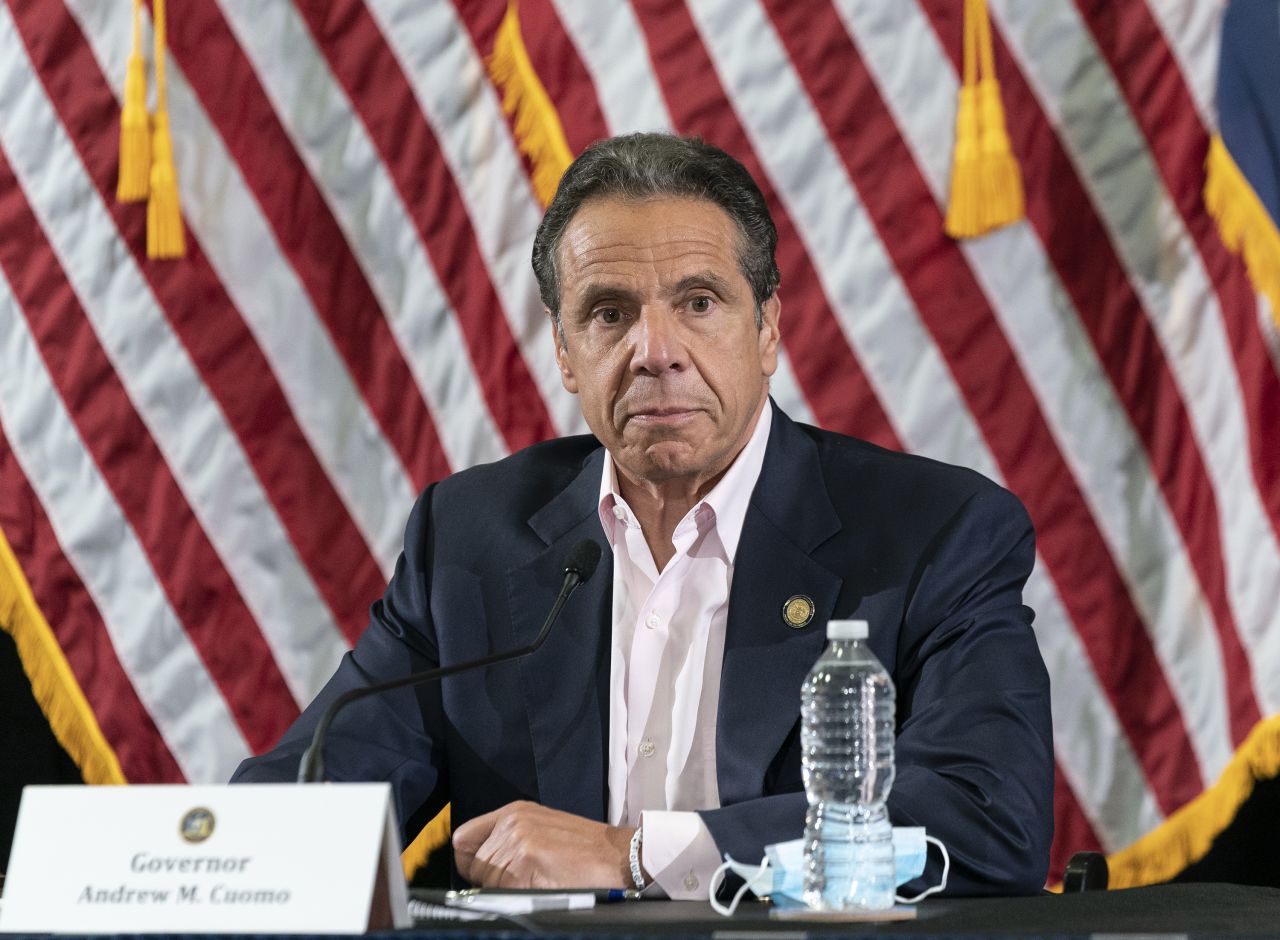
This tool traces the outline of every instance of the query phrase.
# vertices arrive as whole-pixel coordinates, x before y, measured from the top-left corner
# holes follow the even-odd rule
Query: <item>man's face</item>
[[[767,398],[767,379],[776,370],[779,306],[776,294],[764,303],[764,327],[757,330],[752,292],[737,262],[738,230],[728,214],[711,202],[688,198],[657,198],[641,201],[602,199],[585,203],[563,234],[558,256],[563,347],[557,338],[557,358],[565,388],[578,396],[587,425],[610,451],[623,474],[636,484],[690,483],[701,493],[724,471],[744,445]]]

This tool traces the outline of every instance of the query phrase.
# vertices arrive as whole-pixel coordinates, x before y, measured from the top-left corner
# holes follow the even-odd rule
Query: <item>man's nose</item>
[[[670,371],[681,371],[688,363],[688,352],[677,317],[670,310],[648,309],[643,310],[634,331],[635,342],[631,365],[632,372],[657,375]]]

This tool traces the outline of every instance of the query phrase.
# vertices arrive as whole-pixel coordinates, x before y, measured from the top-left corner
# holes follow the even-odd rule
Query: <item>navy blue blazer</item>
[[[1044,885],[1052,830],[1053,758],[1048,679],[1020,593],[1034,562],[1034,530],[1017,498],[978,474],[791,422],[776,407],[764,464],[742,530],[729,602],[715,748],[721,808],[700,813],[721,851],[743,861],[760,859],[765,844],[800,837],[806,806],[801,777],[798,714],[800,685],[825,644],[825,623],[833,617],[869,620],[871,648],[893,674],[898,694],[896,778],[888,804],[895,825],[924,825],[951,850],[951,894],[1029,893]],[[317,698],[271,752],[242,763],[235,781],[291,781],[320,711],[345,689],[526,644],[533,639],[561,584],[563,560],[572,545],[588,537],[607,547],[596,509],[604,451],[593,437],[579,436],[537,444],[496,463],[462,471],[426,489],[409,517],[403,551],[385,595],[372,606],[370,626]],[[456,824],[521,798],[598,820],[606,819],[612,556],[607,550],[594,577],[574,594],[542,649],[530,657],[413,690],[366,699],[345,711],[332,728],[325,757],[330,780],[389,780],[406,837],[413,835],[448,801]],[[797,593],[813,598],[817,614],[808,626],[794,630],[782,617],[784,603]],[[936,882],[940,870],[932,854],[922,885]]]

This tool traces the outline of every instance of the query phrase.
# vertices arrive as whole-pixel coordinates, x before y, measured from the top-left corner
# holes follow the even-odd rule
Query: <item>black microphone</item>
[[[324,766],[323,757],[324,741],[330,726],[338,713],[351,703],[373,695],[422,683],[529,655],[543,644],[563,607],[576,588],[591,578],[601,558],[601,548],[596,541],[585,539],[575,544],[565,557],[563,582],[559,593],[537,637],[529,644],[521,648],[492,654],[473,660],[428,670],[368,686],[348,690],[336,698],[325,710],[316,726],[311,743],[300,761],[298,783],[312,783],[322,781]]]

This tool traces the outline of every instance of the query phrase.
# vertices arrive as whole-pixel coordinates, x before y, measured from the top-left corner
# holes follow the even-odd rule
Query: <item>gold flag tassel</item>
[[[1232,157],[1220,135],[1215,134],[1211,140],[1206,160],[1205,205],[1217,224],[1222,241],[1228,249],[1242,255],[1251,280],[1256,289],[1267,297],[1276,325],[1280,329],[1280,231],[1249,182]]]
[[[956,136],[948,208],[944,227],[947,234],[956,238],[975,237],[1023,218],[1025,212],[1021,174],[1008,137],[999,84],[995,77],[994,54],[988,13],[985,0],[965,0],[964,25],[963,78],[957,101]]]
[[[573,159],[557,111],[532,65],[522,38],[516,3],[511,2],[496,35],[493,53],[488,60],[489,73],[495,85],[503,94],[502,106],[506,114],[513,117],[515,139],[520,150],[529,160],[532,170],[532,183],[535,193],[544,207],[552,200],[562,175]]]
[[[133,0],[133,42],[127,65],[120,131],[120,153],[117,197],[120,202],[140,201],[147,198],[151,158],[149,122],[146,107],[146,89],[145,66],[141,50],[141,0]]]
[[[154,0],[154,53],[156,77],[156,112],[153,119],[150,182],[147,219],[147,256],[153,259],[170,259],[185,256],[185,239],[179,201],[176,171],[168,119],[165,74],[166,22],[165,11],[165,0]]]
[[[978,103],[980,135],[981,184],[985,226],[989,229],[1007,225],[1024,217],[1023,189],[1019,166],[1013,152],[1007,132],[1005,115],[995,71],[993,46],[988,12],[985,0],[970,0],[976,13],[979,55],[983,73],[978,85]]]

